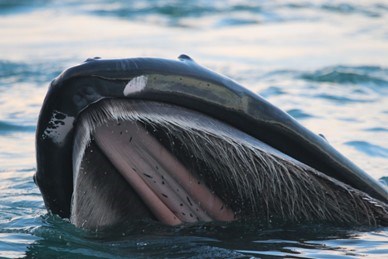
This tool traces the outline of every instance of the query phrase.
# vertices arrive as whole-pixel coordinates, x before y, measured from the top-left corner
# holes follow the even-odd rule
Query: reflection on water
[[[113,256],[136,257],[160,256],[169,257],[186,257],[190,256],[226,258],[244,256],[287,256],[308,257],[341,256],[362,256],[369,255],[378,256],[386,253],[386,233],[380,229],[344,229],[327,226],[299,226],[277,229],[267,229],[254,224],[235,223],[227,225],[211,225],[176,227],[166,227],[153,223],[139,222],[135,225],[128,225],[123,229],[101,233],[84,232],[56,217],[45,217],[40,218],[42,226],[33,229],[29,232],[37,238],[27,249],[27,255],[48,257],[58,255],[59,250],[63,257],[72,257],[78,255],[108,258]]]
[[[273,229],[254,223],[236,223],[228,225],[209,225],[172,228],[149,222],[134,224],[104,233],[89,233],[75,228],[67,221],[46,214],[41,196],[32,179],[35,170],[34,133],[39,110],[50,81],[67,67],[77,64],[89,57],[117,58],[143,56],[174,58],[183,52],[217,72],[225,74],[270,100],[274,104],[286,111],[307,127],[317,133],[323,133],[329,142],[375,178],[387,182],[388,162],[388,35],[387,26],[388,6],[385,1],[291,1],[201,1],[172,1],[152,0],[124,2],[109,0],[87,1],[65,1],[49,0],[19,1],[5,0],[0,3],[0,257],[20,257],[26,255],[32,257],[73,257],[86,256],[103,258],[135,256],[220,257],[256,256],[261,257],[326,257],[333,256],[350,257],[354,256],[387,257],[388,228],[372,229],[344,229],[327,226],[297,226]]]

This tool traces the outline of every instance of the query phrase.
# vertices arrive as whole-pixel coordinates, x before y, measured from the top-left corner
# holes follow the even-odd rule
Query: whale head
[[[333,148],[326,140],[305,128],[290,116],[261,97],[228,78],[200,66],[186,55],[182,55],[176,60],[148,58],[119,59],[115,60],[91,59],[80,65],[68,69],[52,82],[41,110],[36,136],[37,170],[34,178],[42,193],[45,204],[49,211],[71,220],[76,226],[93,229],[116,225],[128,220],[151,219],[170,225],[199,222],[259,219],[265,223],[326,222],[346,224],[387,225],[388,194],[385,188]]]

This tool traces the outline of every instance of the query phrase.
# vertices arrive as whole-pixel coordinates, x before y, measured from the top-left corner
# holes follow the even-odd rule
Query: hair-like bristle
[[[164,131],[166,135],[183,143],[183,148],[197,160],[203,163],[214,179],[219,179],[217,186],[222,186],[223,190],[217,190],[219,196],[223,197],[222,192],[228,192],[237,199],[244,202],[241,216],[260,217],[268,222],[275,220],[287,222],[330,222],[342,224],[369,225],[388,224],[388,205],[371,197],[366,194],[324,174],[290,157],[254,138],[224,123],[197,112],[168,104],[146,101],[132,101],[107,99],[99,103],[82,114],[78,120],[75,142],[77,152],[73,153],[74,176],[79,170],[83,152],[90,141],[96,128],[110,120],[130,120],[140,122],[150,127],[154,127]]]

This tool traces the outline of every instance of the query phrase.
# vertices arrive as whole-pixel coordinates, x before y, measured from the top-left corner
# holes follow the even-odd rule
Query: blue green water
[[[388,254],[388,228],[340,228],[329,226],[294,226],[286,228],[265,228],[253,222],[242,224],[238,223],[188,226],[173,228],[150,222],[141,222],[103,233],[92,233],[77,229],[67,221],[47,214],[39,190],[33,183],[32,176],[35,170],[34,135],[38,113],[50,81],[64,69],[91,57],[117,58],[146,56],[174,58],[183,53],[188,54],[199,63],[234,79],[289,113],[314,132],[324,134],[330,143],[376,179],[388,183],[388,3],[384,1],[234,1],[162,1],[152,0],[123,3],[110,0],[88,1],[62,1],[48,0],[24,1],[0,0],[0,253],[0,257],[68,258],[89,257],[107,258],[118,257],[242,257],[358,257],[365,256],[386,258]]]

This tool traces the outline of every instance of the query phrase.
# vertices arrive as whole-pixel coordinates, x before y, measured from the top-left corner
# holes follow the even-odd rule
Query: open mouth
[[[297,162],[267,145],[224,123],[197,112],[180,107],[163,103],[142,101],[115,100],[109,99],[92,106],[81,115],[77,126],[73,154],[74,189],[71,220],[80,227],[109,225],[129,218],[139,218],[150,217],[170,225],[203,221],[231,221],[244,214],[253,214],[257,206],[253,192],[257,184],[248,184],[256,180],[254,175],[261,172],[267,174],[281,165],[269,163],[264,157],[282,157],[297,166]]]
[[[150,58],[107,60],[92,59],[81,65],[68,69],[52,82],[41,110],[36,135],[37,159],[37,172],[34,179],[41,191],[48,210],[70,220],[77,226],[94,229],[139,219],[153,219],[168,225],[199,222],[256,219],[266,224],[305,222],[328,222],[338,224],[388,225],[388,192],[384,187],[333,148],[327,141],[308,130],[278,108],[231,80],[200,66],[187,56],[181,55],[178,61]]]
[[[353,202],[348,196],[357,196],[358,192],[269,146],[262,142],[222,122],[195,111],[172,105],[158,102],[112,99],[108,99],[99,102],[82,113],[77,124],[73,153],[74,188],[71,210],[71,220],[75,225],[87,228],[103,227],[121,223],[126,220],[150,218],[169,225],[175,225],[186,223],[217,221],[232,221],[239,218],[259,217],[271,220],[287,219],[291,221],[312,220],[332,221],[354,218],[354,210],[347,215],[339,209],[344,206],[352,206],[356,211],[360,211]],[[368,216],[370,211],[364,209],[356,217]]]
[[[209,189],[202,178],[202,173],[195,170],[192,166],[199,158],[183,148],[185,137],[177,136],[185,131],[195,131],[204,126],[207,122],[216,123],[209,118],[191,111],[179,109],[173,106],[160,103],[135,101],[105,100],[97,108],[87,112],[81,116],[80,126],[77,131],[73,153],[74,159],[75,187],[72,210],[72,220],[78,225],[90,224],[92,219],[85,220],[80,214],[85,210],[93,214],[93,210],[97,210],[98,220],[107,218],[111,220],[116,218],[115,212],[119,211],[120,216],[143,218],[149,216],[169,225],[177,225],[185,222],[210,221],[231,221],[236,217],[235,213],[218,197],[214,190]],[[117,173],[126,180],[111,186],[117,190],[117,184],[123,183],[122,193],[114,193],[114,198],[109,187],[102,193],[97,185],[111,185],[111,177],[118,177]],[[106,198],[106,204],[96,197],[94,191],[90,199],[85,198],[90,189],[99,190],[99,195]],[[125,206],[120,205],[115,208],[114,199],[124,199]],[[176,152],[185,153],[181,158],[183,163],[175,156]],[[100,215],[103,210],[110,216],[105,217]],[[103,163],[97,158],[104,157]],[[168,130],[166,134],[161,128]],[[123,211],[127,206],[129,211]],[[101,166],[96,167],[95,162]],[[90,186],[92,181],[95,186]],[[193,119],[198,121],[196,124]]]

